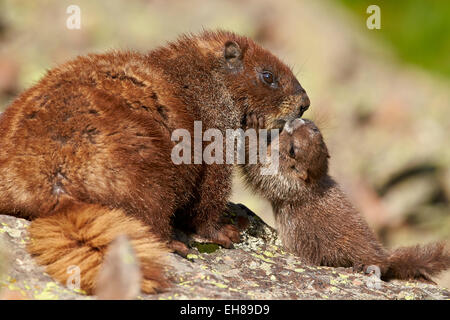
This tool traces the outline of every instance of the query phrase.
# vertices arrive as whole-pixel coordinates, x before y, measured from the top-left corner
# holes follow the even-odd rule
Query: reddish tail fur
[[[149,228],[138,220],[128,216],[120,209],[109,209],[96,204],[71,203],[50,216],[35,219],[30,225],[29,230],[31,241],[28,246],[28,251],[37,258],[38,263],[46,266],[47,273],[65,285],[70,275],[67,271],[68,267],[72,265],[79,266],[81,273],[80,285],[82,289],[89,294],[94,294],[96,287],[98,274],[105,257],[108,247],[118,236],[123,235],[127,236],[139,261],[142,277],[141,288],[144,293],[154,293],[168,286],[163,274],[166,250],[163,244],[150,232]]]
[[[393,279],[401,279],[405,280],[412,279],[420,280],[434,283],[430,277],[450,268],[450,252],[444,243],[434,243],[424,246],[419,246],[398,248],[391,253],[388,259],[389,267],[383,276],[386,280]]]

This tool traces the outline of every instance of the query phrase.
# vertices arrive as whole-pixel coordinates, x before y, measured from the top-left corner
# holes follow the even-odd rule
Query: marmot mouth
[[[282,131],[284,127],[285,123],[289,120],[283,119],[279,118],[281,119],[277,119],[274,121],[272,129],[280,129],[280,131]]]
[[[272,127],[268,130],[267,135],[267,145],[269,146],[271,143],[272,139],[274,139],[278,137],[278,136],[282,131],[287,120],[285,119],[283,119],[279,118],[281,119],[276,119],[273,123]],[[273,138],[272,136],[271,129],[278,129],[277,132],[277,133]]]
[[[290,122],[298,118],[302,119],[300,117],[292,116],[291,117],[279,118],[274,121],[271,129],[279,129],[278,132],[278,133],[274,138],[278,136],[278,134],[281,134],[285,128],[286,123]],[[271,141],[271,134],[268,133],[267,138],[267,144],[270,145]]]

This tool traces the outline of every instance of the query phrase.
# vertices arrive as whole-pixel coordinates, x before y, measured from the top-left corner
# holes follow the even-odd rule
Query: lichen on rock
[[[285,251],[276,235],[276,231],[268,225],[243,205],[229,204],[230,211],[227,215],[236,223],[246,220],[246,228],[242,234],[242,241],[232,249],[226,249],[205,243],[202,239],[185,235],[184,240],[191,244],[191,252],[187,259],[175,254],[170,254],[167,273],[172,285],[166,292],[153,295],[138,295],[138,299],[159,299],[163,300],[180,299],[450,299],[450,291],[433,285],[416,282],[397,281],[385,282],[375,280],[361,273],[355,273],[349,268],[331,268],[305,265],[298,257]],[[47,275],[43,267],[38,265],[26,251],[28,221],[10,216],[0,215],[0,237],[2,252],[0,256],[0,289],[18,293],[22,296],[31,299],[91,299],[96,297],[86,296],[81,290],[74,291],[56,282]]]

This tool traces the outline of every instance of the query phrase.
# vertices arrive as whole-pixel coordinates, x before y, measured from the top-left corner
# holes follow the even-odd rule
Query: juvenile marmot
[[[288,122],[277,138],[279,146],[273,141],[268,149],[270,153],[279,150],[279,169],[276,175],[260,175],[260,169],[264,166],[270,166],[270,160],[265,164],[243,165],[241,168],[247,183],[251,188],[260,193],[271,202],[275,216],[279,235],[284,246],[310,264],[337,267],[353,267],[357,270],[364,270],[372,264],[380,268],[382,279],[414,279],[432,281],[431,276],[450,268],[450,254],[444,243],[431,244],[423,247],[417,246],[397,249],[391,252],[386,251],[362,217],[352,205],[334,180],[328,174],[328,151],[319,129],[310,120],[296,119]],[[260,121],[255,117],[250,117],[248,125],[257,129]]]
[[[49,71],[36,85],[26,91],[12,103],[0,117],[0,213],[34,220],[29,230],[32,240],[29,250],[53,277],[65,283],[69,275],[66,271],[69,265],[78,265],[81,269],[81,287],[89,293],[95,288],[96,275],[108,244],[121,233],[128,235],[140,259],[146,285],[142,287],[145,292],[152,292],[165,286],[162,270],[163,242],[184,255],[188,249],[172,239],[173,219],[182,220],[185,227],[227,248],[240,239],[237,228],[218,222],[230,196],[232,164],[174,164],[170,155],[175,142],[170,139],[174,129],[187,129],[193,138],[194,121],[202,121],[202,131],[215,127],[225,135],[226,129],[236,129],[242,126],[247,114],[255,113],[264,118],[270,129],[288,119],[300,116],[309,107],[309,99],[290,69],[272,54],[247,38],[225,31],[213,32],[206,31],[198,35],[183,36],[177,41],[147,53],[119,52],[81,56]]]

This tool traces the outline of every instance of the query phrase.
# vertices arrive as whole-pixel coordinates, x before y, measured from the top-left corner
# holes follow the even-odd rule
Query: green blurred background
[[[450,77],[450,1],[442,0],[430,0],[426,1],[420,0],[385,0],[381,1],[367,0],[340,0],[339,2],[343,4],[357,15],[358,22],[365,23],[366,17],[360,14],[364,12],[369,5],[375,4],[382,8],[382,16],[383,26],[378,33],[385,45],[396,54],[397,59],[403,62],[412,64],[448,78]]]
[[[272,1],[268,0],[230,1],[209,0],[177,1],[82,1],[70,0],[46,1],[0,0],[0,112],[22,91],[35,83],[48,69],[77,55],[111,49],[136,49],[144,52],[175,38],[181,33],[199,31],[203,28],[222,28],[248,35],[279,56],[292,67],[313,102],[305,117],[316,121],[324,134],[331,153],[331,171],[383,242],[390,247],[440,240],[450,241],[450,150],[448,141],[450,128],[450,1],[424,0],[377,1],[373,0],[306,1],[298,0]],[[244,203],[272,225],[273,219],[269,203],[247,191],[236,174],[233,200]],[[381,30],[369,30],[366,26],[366,7],[375,3],[381,8]],[[81,8],[81,30],[66,29],[67,7],[73,3]],[[441,277],[440,284],[450,287],[450,274]]]

